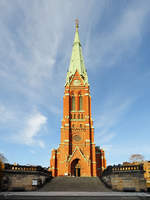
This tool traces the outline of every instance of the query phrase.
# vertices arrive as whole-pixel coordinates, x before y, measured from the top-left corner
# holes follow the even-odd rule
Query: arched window
[[[72,96],[72,110],[75,110],[75,96]]]
[[[83,108],[83,103],[82,96],[79,96],[79,110],[82,110]]]

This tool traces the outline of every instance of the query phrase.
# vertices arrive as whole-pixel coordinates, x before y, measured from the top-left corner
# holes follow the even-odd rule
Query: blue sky
[[[87,70],[91,90],[92,102],[92,114],[94,122],[95,132],[95,143],[106,151],[107,164],[116,164],[128,161],[131,154],[138,153],[143,154],[146,160],[150,160],[150,60],[150,28],[149,24],[150,16],[150,0],[88,0],[77,1],[69,0],[33,0],[29,1],[5,0],[1,0],[0,5],[0,117],[0,152],[3,153],[10,163],[28,164],[49,166],[50,153],[52,148],[57,148],[60,142],[60,131],[62,115],[64,87],[66,75],[70,60],[75,28],[75,19],[78,18],[80,26],[79,30],[85,64]]]

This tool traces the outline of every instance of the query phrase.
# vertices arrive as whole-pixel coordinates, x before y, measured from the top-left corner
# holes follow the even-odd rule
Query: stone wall
[[[23,173],[17,173],[13,172],[13,173],[8,172],[4,172],[4,174],[3,178],[5,181],[7,185],[7,186],[4,187],[7,188],[8,191],[17,190],[25,190],[30,191],[35,190],[43,184],[45,183],[45,181],[49,178],[46,174],[42,174],[39,172],[25,173],[21,172]],[[33,186],[32,183],[33,180],[37,180],[37,186]]]
[[[143,174],[131,173],[133,174],[129,173],[125,173],[127,174],[112,174],[111,176],[111,180],[112,188],[113,190],[126,191],[146,191],[146,182],[144,178]]]
[[[114,168],[112,167],[104,171],[102,178],[102,180],[106,185],[110,187],[114,190],[121,191],[138,191],[136,192],[143,191],[147,191],[146,182],[145,178],[144,177],[144,172],[142,168],[137,169],[133,170],[124,169],[124,172],[120,165],[117,169],[116,165]]]
[[[28,166],[19,166],[7,165],[3,172],[2,188],[3,190],[14,191],[30,191],[35,190],[42,185],[48,180],[52,177],[50,172],[47,171],[41,167],[36,167],[32,168]]]

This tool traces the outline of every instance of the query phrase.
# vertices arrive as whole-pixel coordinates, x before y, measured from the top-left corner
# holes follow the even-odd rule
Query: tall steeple
[[[76,21],[76,27],[75,36],[73,44],[72,53],[70,61],[69,69],[67,73],[66,84],[66,85],[71,83],[69,82],[72,80],[72,76],[74,75],[76,71],[78,71],[82,78],[84,82],[84,84],[88,83],[88,78],[86,70],[84,63],[84,59],[83,58],[81,45],[79,37],[79,30],[78,32],[79,24],[77,19]]]
[[[50,168],[52,172],[52,176],[89,176],[100,176],[102,172],[106,166],[106,162],[104,153],[105,152],[98,147],[95,147],[94,138],[94,130],[92,117],[91,110],[91,103],[90,86],[89,88],[87,73],[85,68],[79,36],[78,27],[78,20],[76,20],[76,28],[74,41],[73,43],[72,54],[70,62],[69,70],[67,74],[67,78],[65,88],[63,99],[63,118],[61,124],[61,141],[58,149],[53,149],[51,158],[50,163]]]

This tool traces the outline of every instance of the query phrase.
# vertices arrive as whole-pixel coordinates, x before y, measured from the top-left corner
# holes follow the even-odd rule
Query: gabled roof
[[[87,161],[88,161],[84,154],[83,155],[83,151],[82,153],[80,149],[78,146],[76,146],[74,151],[73,151],[72,155],[70,155],[69,159],[68,157],[68,162],[70,162],[70,161],[74,155],[76,151],[77,152],[78,151],[83,158]]]
[[[69,69],[67,73],[66,84],[70,84],[70,77],[71,79],[72,75],[74,75],[76,71],[78,71],[84,81],[84,85],[86,82],[88,85],[88,78],[86,70],[84,63],[84,61],[82,53],[81,43],[80,42],[78,28],[78,24],[76,24],[76,28],[74,41],[72,51],[72,53],[70,61]]]

